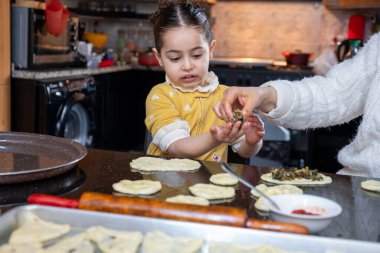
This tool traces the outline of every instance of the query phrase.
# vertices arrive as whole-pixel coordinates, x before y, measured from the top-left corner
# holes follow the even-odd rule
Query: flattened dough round
[[[320,174],[323,178],[323,180],[317,181],[313,181],[308,179],[304,179],[286,180],[282,181],[278,180],[272,178],[272,173],[266,173],[261,176],[261,180],[265,181],[266,182],[277,184],[300,185],[298,186],[313,185],[323,185],[330,184],[332,181],[331,177]]]
[[[235,185],[238,183],[238,179],[237,178],[233,176],[228,173],[221,173],[213,175],[210,178],[210,182],[217,185],[228,186]]]
[[[208,199],[208,200],[221,199],[226,199],[233,198],[235,195],[235,189],[231,187],[219,186],[211,184],[207,184],[199,183],[189,187],[190,192],[194,195],[198,197],[202,197]]]
[[[131,168],[142,171],[191,171],[199,169],[201,165],[198,161],[187,159],[176,159],[178,158],[171,159],[167,159],[151,157],[141,157],[133,160],[130,164]]]
[[[127,194],[138,195],[148,195],[156,193],[162,189],[162,185],[159,181],[145,180],[134,180],[136,181],[128,180],[121,180],[120,182],[116,183],[115,182],[112,186],[115,191]]]
[[[264,184],[260,184],[256,186],[257,189],[263,192],[265,192],[265,190],[269,187]],[[250,194],[251,192],[251,196],[252,195],[257,198],[261,197],[260,196],[255,190],[251,190]]]
[[[361,188],[365,190],[376,192],[380,192],[380,181],[376,180],[368,180],[361,182]]]
[[[288,194],[303,194],[303,190],[300,188],[296,186],[292,185],[278,185],[276,186],[268,187],[263,189],[262,191],[267,195],[271,196],[275,195]],[[264,198],[260,196],[256,202],[255,203],[255,208],[262,211],[269,211],[265,204],[264,203]],[[255,196],[256,192],[253,194],[253,190],[252,189],[250,193]]]
[[[167,202],[175,203],[179,203],[196,205],[209,206],[209,202],[206,198],[193,196],[187,195],[176,195],[178,196],[171,197],[166,199]]]

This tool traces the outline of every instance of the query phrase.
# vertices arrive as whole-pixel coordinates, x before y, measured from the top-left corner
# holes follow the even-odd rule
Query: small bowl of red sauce
[[[296,223],[307,227],[310,233],[314,234],[320,232],[329,226],[334,218],[340,215],[342,211],[341,206],[335,202],[329,199],[312,195],[297,195],[288,194],[284,195],[276,195],[271,197],[281,209],[280,211],[273,207],[269,202],[265,200],[265,203],[270,211],[272,220],[283,222]]]

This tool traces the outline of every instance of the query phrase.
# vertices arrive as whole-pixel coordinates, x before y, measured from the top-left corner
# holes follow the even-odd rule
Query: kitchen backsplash
[[[217,42],[216,57],[248,57],[284,60],[281,52],[286,50],[290,51],[298,49],[307,52],[313,53],[313,57],[318,56],[325,47],[332,43],[334,36],[341,40],[346,37],[349,17],[354,14],[364,15],[366,19],[366,37],[370,36],[370,18],[375,14],[377,10],[333,10],[325,8],[321,1],[310,2],[294,1],[218,1],[212,8],[212,16],[214,21],[213,30]],[[94,27],[94,20],[85,18],[87,31],[107,32],[110,36],[106,47],[115,47],[117,42],[118,30],[123,29],[132,33],[137,44],[141,42],[145,43],[144,48],[154,45],[150,24],[144,20],[102,18],[96,19],[98,26]],[[153,12],[157,5],[153,2],[143,2],[135,1],[136,12],[147,14]],[[78,1],[70,0],[64,0],[65,3],[72,6],[78,4]],[[146,37],[137,41],[139,32],[143,30]]]
[[[217,45],[215,56],[220,57],[243,57],[266,58],[283,60],[282,51],[299,49],[306,52],[312,52],[316,57],[326,47],[331,44],[334,36],[344,39],[347,33],[348,21],[350,15],[359,14],[366,16],[366,37],[370,36],[370,17],[376,12],[365,10],[330,10],[325,8],[321,2],[261,1],[220,1],[212,7],[212,15],[215,19],[215,23],[213,29]]]

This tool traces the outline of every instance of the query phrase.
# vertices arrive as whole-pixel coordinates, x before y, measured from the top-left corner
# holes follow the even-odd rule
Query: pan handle
[[[308,228],[304,226],[297,224],[281,222],[265,221],[258,220],[250,218],[248,218],[246,222],[246,227],[249,228],[257,229],[262,230],[269,230],[273,231],[291,233],[304,234],[308,234]]]
[[[32,194],[28,196],[27,202],[30,204],[35,204],[51,206],[62,207],[71,208],[75,208],[77,209],[79,205],[79,201],[77,200],[64,198],[58,197],[52,195],[44,194]]]

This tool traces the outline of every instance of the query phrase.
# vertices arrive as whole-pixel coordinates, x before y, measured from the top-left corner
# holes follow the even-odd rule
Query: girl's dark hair
[[[207,4],[201,1],[181,0],[172,0],[170,1],[159,1],[158,7],[157,11],[150,15],[149,20],[153,26],[153,34],[154,36],[156,49],[160,52],[162,45],[162,38],[164,34],[168,29],[182,27],[193,27],[199,29],[200,32],[203,33],[206,39],[210,44],[213,39],[213,35],[211,31],[211,27],[209,21],[209,8]]]

